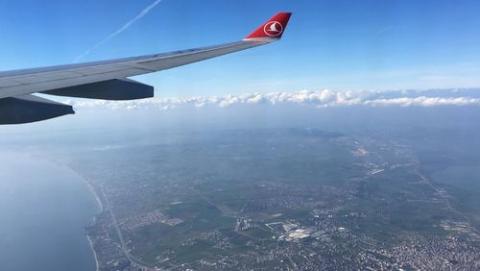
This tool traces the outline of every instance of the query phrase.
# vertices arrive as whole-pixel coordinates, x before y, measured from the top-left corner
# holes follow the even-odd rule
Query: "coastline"
[[[104,205],[94,187],[87,179],[82,177],[90,192],[94,197],[96,202],[97,202],[97,206],[99,209],[98,213],[102,213],[104,210]],[[96,271],[100,271],[100,266],[96,250],[95,250],[93,241],[91,237],[90,237],[88,233],[86,233],[86,236],[89,243],[89,245],[94,257],[96,266]],[[92,219],[92,223],[95,223],[95,215]]]
[[[90,192],[94,197],[96,202],[99,209],[97,214],[100,214],[104,212],[106,206],[108,209],[108,200],[103,193],[103,191],[98,192],[95,188],[95,185],[91,183],[88,179],[83,177],[78,173],[76,172],[82,179],[88,188]],[[132,256],[125,248],[125,245],[122,240],[122,250],[126,257],[131,263],[136,265],[142,268],[151,268],[148,266]],[[96,271],[100,271],[100,266],[98,257],[97,253],[95,249],[93,240],[87,232],[86,235],[91,250],[92,250],[96,265]],[[118,234],[121,241],[123,238],[121,235],[120,231],[117,227]],[[91,223],[95,223],[96,215],[94,215]],[[111,214],[113,220],[116,220],[114,215],[110,209]]]
[[[96,271],[100,271],[100,267],[96,251],[95,250],[93,244],[93,242],[89,235],[87,233],[87,239],[89,243],[89,244],[94,256],[96,267]]]
[[[96,204],[98,209],[96,214],[92,217],[91,223],[95,223],[96,215],[102,213],[104,210],[104,205],[100,197],[95,189],[93,184],[89,182],[87,178],[86,178],[76,171],[73,168],[66,164],[60,163],[60,162],[56,160],[52,160],[53,163],[61,167],[67,168],[69,170],[79,177],[84,183],[91,194],[95,198]],[[98,256],[96,251],[94,247],[94,244],[92,239],[87,232],[85,234],[94,257],[96,267],[95,269],[96,271],[100,271],[100,268]]]
[[[104,211],[104,207],[103,203],[100,198],[93,185],[86,179],[82,177],[82,178],[87,186],[90,192],[94,197],[97,203],[98,209],[99,207],[99,212],[97,213],[101,213]]]

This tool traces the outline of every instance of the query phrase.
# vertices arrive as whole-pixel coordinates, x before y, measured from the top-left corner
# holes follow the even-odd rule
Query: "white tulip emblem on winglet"
[[[281,12],[272,17],[272,18],[263,25],[250,34],[245,40],[277,40],[281,38],[285,30],[291,16],[291,13],[287,12]]]

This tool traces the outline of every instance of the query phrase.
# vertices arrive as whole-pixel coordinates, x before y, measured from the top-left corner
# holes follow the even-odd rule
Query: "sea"
[[[70,169],[60,164],[24,153],[8,152],[0,152],[0,270],[9,271],[29,271],[33,270],[58,271],[96,271],[96,264],[94,255],[87,238],[85,228],[92,220],[99,208],[94,196],[83,179]]]

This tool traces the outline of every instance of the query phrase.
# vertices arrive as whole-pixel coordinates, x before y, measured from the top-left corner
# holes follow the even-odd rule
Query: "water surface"
[[[17,271],[44,270],[55,271],[95,271],[95,261],[87,239],[84,228],[98,210],[94,198],[81,178],[69,169],[46,160],[41,157],[33,157],[23,154],[5,152],[0,154],[0,270]]]

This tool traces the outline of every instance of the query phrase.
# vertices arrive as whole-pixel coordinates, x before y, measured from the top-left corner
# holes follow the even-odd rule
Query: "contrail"
[[[117,36],[126,30],[136,22],[141,19],[145,16],[153,9],[164,0],[155,0],[155,1],[142,10],[141,12],[132,19],[130,20],[117,30],[106,37],[91,48],[87,50],[82,54],[76,57],[74,60],[75,63],[80,61],[82,59],[87,56],[93,51],[109,41]]]

